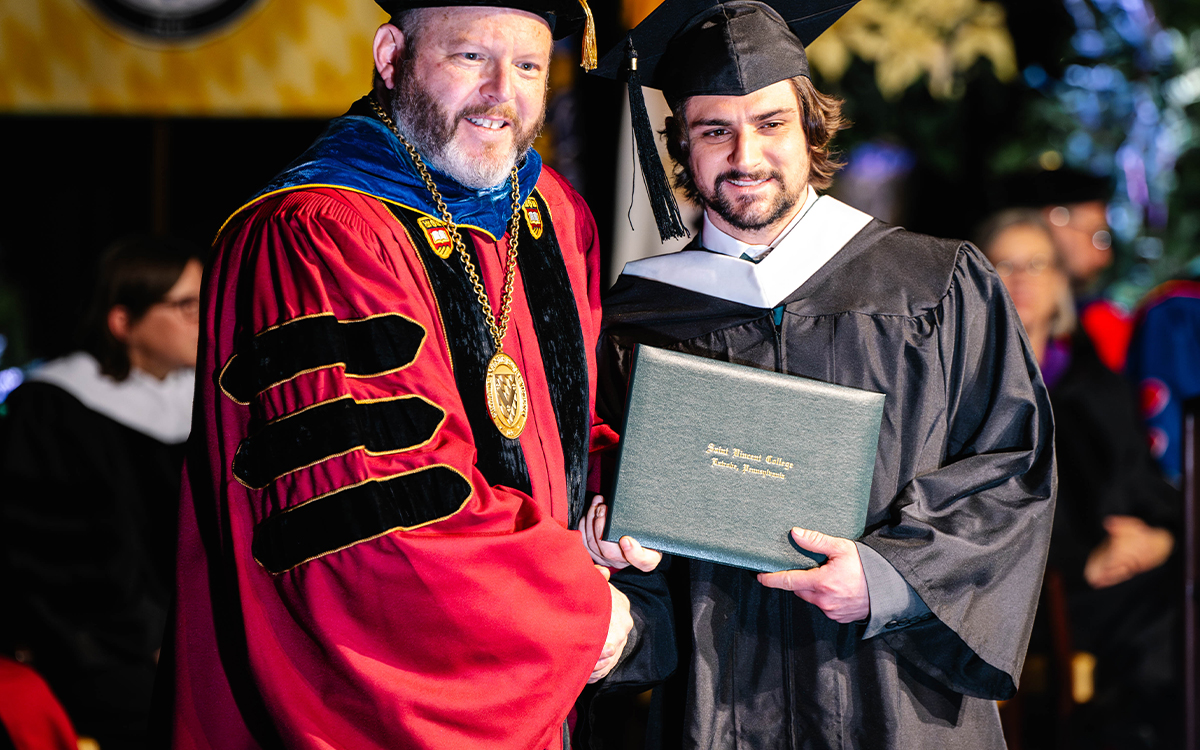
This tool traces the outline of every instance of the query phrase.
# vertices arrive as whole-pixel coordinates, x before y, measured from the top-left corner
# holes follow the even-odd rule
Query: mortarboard
[[[678,209],[657,156],[654,137],[640,89],[642,85],[662,90],[672,108],[687,97],[698,95],[745,95],[780,81],[810,74],[805,48],[855,4],[858,0],[665,0],[601,60],[595,74],[628,82],[635,141],[661,238],[686,235],[678,216]]]
[[[428,7],[444,7],[467,6],[509,8],[526,11],[541,16],[550,26],[554,39],[562,39],[584,27],[583,68],[591,71],[596,65],[596,44],[594,19],[586,0],[374,0],[390,17],[404,11]]]
[[[1035,176],[1031,182],[1031,191],[1030,198],[1037,201],[1040,206],[1065,205],[1098,201],[1107,203],[1113,196],[1113,181],[1109,178],[1070,168],[1063,168],[1055,171],[1044,171]]]
[[[996,196],[1001,206],[1012,206],[1036,208],[1062,206],[1095,201],[1108,202],[1113,198],[1113,179],[1068,167],[1055,170],[1039,170],[1019,172],[1003,178],[995,188]]]

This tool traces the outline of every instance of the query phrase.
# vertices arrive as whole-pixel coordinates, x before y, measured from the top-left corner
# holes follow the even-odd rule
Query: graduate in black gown
[[[1103,363],[1090,337],[1078,325],[1067,270],[1038,211],[1015,209],[998,214],[986,224],[978,241],[1006,284],[1041,367],[1054,410],[1059,489],[1048,565],[1061,576],[1066,594],[1073,651],[1094,656],[1095,674],[1089,679],[1076,669],[1077,678],[1093,686],[1090,697],[1085,683],[1076,689],[1085,702],[1076,708],[1073,726],[1079,747],[1174,748],[1182,742],[1180,593],[1182,572],[1173,534],[1181,527],[1181,494],[1160,475],[1142,430],[1129,384]],[[1037,713],[1032,705],[1027,726],[1037,726]],[[1037,737],[1029,737],[1027,745],[1038,748]]]
[[[81,735],[97,738],[104,750],[143,747],[151,693],[173,579],[175,525],[184,443],[189,433],[198,329],[198,296],[203,265],[189,244],[139,237],[115,244],[103,257],[81,350],[41,365],[9,396],[0,426],[0,557],[11,599],[7,602],[11,637],[48,681]]]
[[[645,85],[662,88],[674,113],[665,129],[679,184],[704,207],[704,227],[686,250],[628,264],[606,300],[601,372],[604,417],[619,423],[631,347],[642,343],[887,394],[865,532],[856,542],[793,529],[798,545],[829,557],[814,570],[760,574],[697,560],[671,562],[674,573],[686,570],[680,647],[686,698],[677,702],[682,714],[663,719],[669,744],[703,748],[1004,748],[996,701],[1015,694],[1045,567],[1053,513],[1055,481],[1050,408],[1034,357],[1001,281],[974,246],[920,235],[878,221],[819,192],[838,166],[829,156],[829,140],[841,126],[840,103],[814,90],[802,48],[850,6],[806,0],[667,2],[630,35]],[[589,545],[595,557],[649,567],[655,560],[626,539],[621,547],[595,539],[602,509],[592,507]]]

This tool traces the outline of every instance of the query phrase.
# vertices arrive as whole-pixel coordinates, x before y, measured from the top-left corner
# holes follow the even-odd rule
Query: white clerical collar
[[[811,205],[807,202],[798,216],[799,220],[776,241],[774,251],[756,264],[721,251],[685,250],[626,263],[624,274],[653,280],[733,302],[763,308],[773,308],[789,296],[823,266],[871,221],[872,217],[829,196],[818,196],[810,190]],[[702,239],[705,249],[712,235],[706,224]]]
[[[190,432],[192,399],[195,379],[194,370],[190,368],[174,371],[162,380],[135,368],[124,381],[117,381],[101,372],[98,361],[87,352],[76,352],[61,358],[52,360],[31,373],[27,380],[45,382],[61,388],[76,398],[86,407],[163,443],[174,444],[185,442]]]
[[[791,233],[815,203],[819,196],[815,190],[806,185],[806,199],[801,208],[787,225],[770,244],[749,244],[735,238],[720,229],[711,221],[708,210],[703,211],[703,224],[701,232],[701,243],[705,249],[740,259],[743,255],[757,259],[761,254],[784,244]]]

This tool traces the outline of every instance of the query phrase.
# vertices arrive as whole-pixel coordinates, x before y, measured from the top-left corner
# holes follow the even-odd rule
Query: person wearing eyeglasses
[[[197,349],[202,250],[178,240],[138,237],[118,241],[102,255],[91,305],[83,324],[80,350],[37,367],[6,400],[0,421],[0,564],[9,596],[4,625],[11,631],[7,645],[45,676],[81,735],[96,738],[105,750],[144,747],[150,699],[172,585],[175,520],[184,445],[189,433]]]
[[[1015,208],[995,215],[982,228],[979,245],[1003,281],[1024,326],[1048,388],[1056,422],[1055,445],[1060,477],[1048,568],[1060,572],[1066,590],[1073,650],[1095,656],[1094,696],[1079,707],[1081,720],[1074,725],[1100,744],[1135,748],[1177,747],[1183,739],[1173,735],[1180,714],[1176,620],[1179,565],[1171,563],[1180,506],[1179,494],[1160,476],[1141,431],[1129,385],[1103,364],[1092,341],[1078,326],[1066,258],[1059,254],[1041,211]]]
[[[1104,273],[1114,264],[1113,237],[1108,221],[1107,204],[1113,192],[1111,179],[1069,168],[1062,168],[1014,178],[1012,198],[1021,205],[1037,208],[1059,256],[1061,265],[1075,299],[1077,326],[1089,336],[1102,362],[1115,372],[1123,371],[1134,321],[1129,310],[1104,294]]]

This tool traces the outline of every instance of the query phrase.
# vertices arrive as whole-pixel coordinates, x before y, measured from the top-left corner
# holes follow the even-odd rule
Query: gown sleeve
[[[674,634],[674,621],[665,573],[669,563],[662,563],[656,571],[645,573],[631,566],[611,573],[610,583],[628,597],[634,626],[618,664],[589,694],[643,690],[661,682],[675,670],[677,662]],[[609,481],[619,437],[613,426],[620,424],[621,412],[603,409],[593,398],[588,485],[588,508],[592,494],[600,493],[609,498]],[[588,292],[592,330],[599,332],[602,326],[602,316],[599,267],[590,274]],[[591,375],[595,391],[609,386],[605,372],[605,356],[598,345],[597,367]],[[588,213],[588,207],[577,193],[570,191],[569,196],[579,214]],[[591,238],[582,242],[596,242],[593,231]]]
[[[562,722],[596,662],[608,627],[610,597],[576,533],[550,516],[549,506],[514,488],[490,484],[475,466],[477,452],[457,388],[435,297],[400,223],[363,210],[362,201],[322,190],[289,194],[225,231],[206,291],[210,330],[202,333],[202,365],[214,374],[198,395],[206,455],[189,463],[192,479],[181,521],[181,598],[237,600],[223,615],[181,603],[179,616],[242,620],[229,654],[240,651],[261,701],[239,701],[241,713],[270,723],[288,747],[459,747],[540,748],[557,744]],[[176,685],[177,698],[202,691],[214,667],[186,646],[178,648],[183,686]],[[176,734],[212,734],[203,717],[176,710]],[[229,683],[244,677],[226,668]]]
[[[944,439],[928,441],[924,449],[933,468],[917,475],[893,498],[889,522],[868,531],[861,541],[877,551],[903,575],[936,617],[879,635],[899,654],[958,693],[989,699],[1007,699],[1015,692],[1032,624],[1047,556],[1056,487],[1051,411],[1047,394],[1020,321],[999,279],[972,246],[960,247],[950,286],[940,304],[938,338],[942,365],[930,369],[940,373],[945,394]]]

